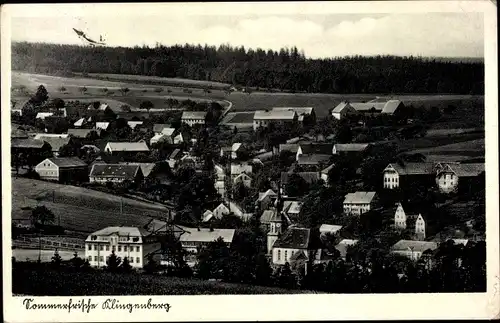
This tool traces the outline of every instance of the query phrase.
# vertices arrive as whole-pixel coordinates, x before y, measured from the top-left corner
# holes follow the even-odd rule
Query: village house
[[[36,116],[36,119],[39,119],[44,120],[46,118],[54,115],[54,113],[50,112],[38,112]]]
[[[220,157],[229,157],[230,159],[234,159],[238,158],[238,152],[242,147],[242,143],[233,143],[231,146],[221,147],[220,153]]]
[[[284,265],[288,262],[291,267],[297,267],[296,261],[305,265],[309,259],[320,260],[318,259],[322,251],[322,244],[319,235],[319,230],[315,229],[290,226],[282,234],[280,233],[277,239],[272,246],[272,256],[271,260],[273,265]]]
[[[231,213],[230,209],[223,203],[221,203],[212,211],[213,215],[216,219],[220,219],[225,215],[227,215]]]
[[[174,128],[169,128],[165,127],[159,133],[155,133],[155,134],[150,141],[151,146],[152,145],[160,142],[164,142],[168,144],[176,144],[179,142],[175,142],[175,135],[176,129]]]
[[[73,124],[75,128],[80,128],[87,124],[87,120],[85,118],[81,118],[79,119]]]
[[[376,192],[368,192],[359,191],[347,194],[343,203],[343,209],[344,213],[354,215],[360,215],[369,211],[373,209],[377,201]]]
[[[484,163],[462,163],[458,164],[446,163],[446,164],[437,164],[436,181],[437,185],[440,191],[444,193],[458,192],[473,192],[478,189],[484,188],[485,172]]]
[[[348,116],[350,116],[358,114],[358,111],[351,106],[349,102],[344,101],[344,102],[339,103],[331,112],[331,114],[335,119],[340,120],[344,119]]]
[[[125,154],[135,154],[140,152],[147,153],[149,152],[149,149],[145,142],[141,141],[137,142],[108,142],[104,149],[105,152],[112,155]]]
[[[391,100],[385,101],[380,99],[376,99],[369,102],[363,103],[353,102],[349,102],[349,105],[355,109],[359,113],[363,113],[378,114],[378,113],[390,115],[394,115],[400,113],[405,107],[403,103],[399,100]]]
[[[192,127],[196,124],[199,124],[204,125],[205,123],[206,115],[207,113],[203,111],[184,111],[182,115],[181,120],[182,122],[187,124]]]
[[[51,157],[44,160],[35,166],[35,170],[41,178],[39,179],[54,181],[67,184],[70,183],[80,183],[88,181],[88,165],[77,157],[59,158],[55,158]]]
[[[332,153],[333,155],[342,154],[360,154],[366,151],[370,146],[370,144],[366,143],[349,143],[347,144],[337,144],[333,145]]]
[[[432,185],[435,175],[433,163],[423,163],[414,162],[410,163],[390,163],[383,171],[383,180],[384,182],[383,187],[387,189],[393,189],[421,183],[429,185]]]
[[[418,207],[405,203],[398,202],[396,205],[396,210],[394,214],[394,225],[395,229],[400,230],[408,230],[414,234],[416,240],[424,240],[430,232],[428,232],[431,227],[430,224],[432,223],[427,223],[426,219],[432,222],[420,212]]]
[[[316,122],[316,114],[313,107],[275,107],[270,111],[277,113],[279,113],[288,111],[292,111],[296,113],[297,117],[297,121],[302,125],[314,125]]]
[[[244,186],[248,188],[250,188],[252,185],[252,179],[248,174],[244,173],[240,173],[239,175],[234,178],[233,182],[235,185],[239,183],[243,183]]]
[[[257,207],[261,210],[265,210],[269,208],[276,201],[277,195],[272,189],[268,189],[267,191],[263,192],[259,192],[259,194],[258,198],[256,202]]]
[[[110,124],[110,122],[96,122],[95,125],[95,129],[106,130],[107,130]]]
[[[128,165],[139,166],[143,175],[144,178],[148,178],[149,177],[155,173],[156,165],[155,163],[146,163],[126,162],[121,162],[120,164],[124,165]]]
[[[304,170],[318,170],[322,168],[329,163],[331,156],[332,155],[330,155],[311,154],[313,155],[300,155],[297,162],[298,165],[303,167]]]
[[[292,110],[292,111],[288,110],[284,111],[269,111],[259,110],[255,111],[253,121],[253,129],[256,130],[260,127],[267,127],[271,123],[280,124],[298,122],[298,117],[296,112]]]
[[[342,239],[335,247],[335,249],[339,251],[340,255],[340,256],[344,261],[347,260],[347,256],[349,248],[350,247],[355,245],[359,242],[358,241],[357,239]]]
[[[50,134],[38,134],[35,136],[35,140],[42,140],[46,142],[50,145],[53,154],[56,158],[59,154],[59,152],[60,148],[64,146],[72,143],[73,139],[66,134],[64,136],[55,134],[54,135]]]
[[[300,146],[298,143],[294,143],[292,144],[280,144],[278,148],[278,153],[280,154],[283,152],[289,152],[295,155],[296,156]]]
[[[196,265],[197,261],[197,255],[200,249],[205,246],[220,238],[224,241],[229,248],[233,242],[235,233],[235,229],[220,229],[212,228],[214,229],[204,228],[184,228],[185,232],[179,236],[179,240],[183,249],[186,251],[187,255],[185,259],[188,265],[192,267]]]
[[[282,211],[292,222],[296,222],[299,216],[301,210],[302,204],[300,201],[294,200],[286,200],[284,201],[283,202],[283,206]]]
[[[160,250],[161,246],[156,237],[150,235],[150,233],[144,229],[135,227],[120,227],[108,227],[90,234],[85,241],[85,259],[87,259],[92,267],[105,267],[109,258],[113,253],[122,259],[127,259],[133,268],[143,268],[148,261],[149,255],[153,255]]]
[[[230,167],[230,171],[231,179],[233,180],[238,176],[243,173],[248,174],[252,174],[253,168],[251,164],[247,163],[232,163]]]
[[[21,153],[28,155],[37,154],[37,153],[41,154],[46,151],[48,154],[52,154],[52,150],[51,146],[46,141],[29,138],[11,138],[11,154],[13,155]]]
[[[438,248],[438,244],[435,242],[425,241],[405,240],[401,240],[394,244],[391,249],[391,253],[403,256],[415,261],[419,259],[425,251],[429,250],[433,251]]]
[[[116,164],[94,164],[91,169],[89,177],[90,183],[96,183],[105,184],[109,182],[112,183],[121,183],[127,180],[133,182],[138,183],[142,181],[144,177],[142,173],[141,167],[138,165]]]
[[[299,157],[303,155],[308,156],[315,155],[319,155],[324,158],[323,159],[327,157],[330,158],[333,154],[333,144],[329,143],[300,143],[296,155],[296,161],[299,161]]]

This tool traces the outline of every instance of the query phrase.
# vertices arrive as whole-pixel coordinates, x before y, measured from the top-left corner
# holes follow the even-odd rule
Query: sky
[[[101,34],[109,46],[124,46],[147,45],[154,46],[157,42],[166,45],[183,44],[187,43],[215,45],[226,44],[256,49],[257,48],[278,50],[283,47],[296,47],[304,51],[307,57],[318,58],[353,55],[403,55],[453,57],[484,57],[484,27],[483,14],[471,12],[457,13],[375,13],[351,14],[319,13],[269,14],[243,13],[230,15],[213,13],[203,15],[198,12],[178,14],[167,12],[163,14],[147,12],[139,14],[95,16],[82,10],[82,14],[35,17],[33,16],[11,17],[11,40],[16,41],[45,42],[67,44],[84,44],[71,29],[75,28],[83,30],[90,37],[97,40]]]

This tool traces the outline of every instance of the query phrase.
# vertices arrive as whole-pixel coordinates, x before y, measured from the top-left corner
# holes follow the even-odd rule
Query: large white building
[[[204,125],[205,123],[206,115],[207,113],[203,111],[184,111],[180,120],[184,123],[188,124],[190,126],[194,126],[192,125],[199,124]]]
[[[368,192],[356,191],[358,192],[346,194],[343,204],[343,209],[346,214],[360,215],[369,211],[373,208],[376,202],[376,192]]]
[[[286,123],[291,123],[295,121],[298,121],[298,117],[296,112],[292,110],[278,111],[267,111],[259,110],[254,113],[253,125],[253,129],[256,130],[260,127],[267,127],[271,123],[283,124]]]
[[[133,268],[141,268],[147,263],[149,255],[159,250],[161,246],[155,237],[150,237],[149,232],[143,229],[135,227],[123,227],[108,227],[90,234],[85,241],[85,257],[93,267],[105,267],[109,258],[114,250],[115,255],[123,261],[126,257]]]

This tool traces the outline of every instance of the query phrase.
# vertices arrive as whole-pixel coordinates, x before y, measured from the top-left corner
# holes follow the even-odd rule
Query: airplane
[[[73,28],[72,28],[81,40],[82,39],[87,42],[92,46],[101,46],[106,45],[106,44],[103,39],[101,34],[100,39],[100,41],[99,42],[92,39],[87,36],[83,31]]]

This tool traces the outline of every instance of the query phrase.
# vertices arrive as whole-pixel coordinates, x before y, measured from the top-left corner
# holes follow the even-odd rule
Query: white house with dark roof
[[[205,124],[205,121],[207,112],[203,111],[184,111],[182,115],[181,120],[182,122],[187,124],[190,126],[192,126],[196,124]]]
[[[97,183],[104,184],[108,182],[115,183],[120,183],[126,180],[138,183],[144,178],[141,167],[139,165],[121,164],[94,164],[91,169],[89,179],[91,183]]]
[[[358,191],[353,193],[348,193],[345,197],[343,204],[343,209],[344,213],[349,214],[356,215],[360,215],[369,211],[375,206],[377,200],[376,196],[376,192],[370,192]]]
[[[135,153],[142,152],[146,153],[149,152],[149,149],[145,142],[141,141],[137,142],[108,142],[105,147],[104,150],[105,152],[110,154],[121,153]]]
[[[144,229],[135,227],[128,227],[116,226],[105,228],[90,234],[85,241],[85,259],[87,259],[92,267],[105,267],[109,258],[113,253],[122,259],[127,259],[133,268],[142,268],[147,263],[149,255],[153,254],[162,248],[156,237],[152,237],[149,232]]]
[[[88,179],[88,167],[86,163],[76,157],[57,158],[53,157],[54,158],[47,158],[35,166],[35,170],[40,177],[40,179],[60,182],[63,183],[69,183],[86,182]]]
[[[358,113],[358,111],[352,107],[349,102],[343,102],[340,103],[332,110],[331,114],[335,119],[340,120],[345,118],[346,116],[359,114]]]
[[[470,187],[466,187],[476,184],[474,182],[479,180],[485,176],[485,167],[484,163],[462,163],[458,164],[446,163],[447,164],[441,163],[436,166],[436,180],[435,180],[440,191],[444,193],[451,193],[461,188],[466,189],[470,189]]]
[[[260,127],[267,127],[271,123],[279,123],[277,124],[291,123],[295,121],[298,121],[298,117],[296,112],[292,110],[278,111],[269,111],[259,110],[254,112],[253,125],[254,130],[256,130]]]
[[[414,183],[417,181],[427,181],[431,184],[434,177],[434,163],[423,163],[413,162],[411,163],[403,163],[405,164],[393,163],[389,164],[383,171],[384,188],[389,189],[400,188],[398,187],[403,186],[402,182],[406,182],[409,184]]]
[[[405,240],[401,240],[394,244],[391,249],[391,253],[403,256],[415,261],[419,259],[425,251],[429,250],[432,251],[436,250],[438,248],[438,244],[436,242],[426,241]]]
[[[287,111],[292,111],[296,113],[297,117],[297,121],[302,124],[307,116],[311,118],[313,122],[315,122],[316,116],[315,112],[313,107],[273,107],[271,111],[277,113],[279,113]]]
[[[272,246],[272,265],[284,265],[288,262],[292,267],[295,261],[302,257],[302,260],[307,260],[312,258],[316,259],[316,254],[321,251],[322,245],[319,236],[319,231],[314,229],[291,226],[283,233],[279,236]]]
[[[411,205],[406,203],[398,202],[396,205],[396,210],[394,214],[394,225],[395,229],[400,230],[411,230],[414,234],[416,239],[421,240],[426,239],[428,232],[428,224],[426,220],[427,217],[423,215],[420,211],[418,206]]]

